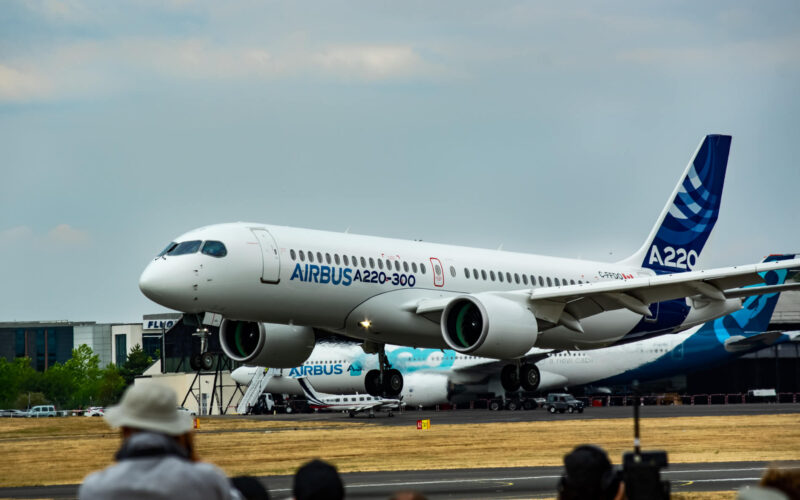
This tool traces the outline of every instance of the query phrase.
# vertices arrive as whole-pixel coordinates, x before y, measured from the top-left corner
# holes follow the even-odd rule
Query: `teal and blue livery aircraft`
[[[535,360],[541,374],[538,390],[544,391],[584,385],[605,386],[629,384],[635,380],[642,382],[691,372],[710,367],[775,344],[800,340],[800,332],[766,331],[780,294],[775,292],[748,297],[740,310],[677,334],[656,337],[623,345],[587,351],[545,351],[534,349],[525,356]],[[401,396],[404,404],[425,406],[468,399],[478,394],[494,393],[498,395],[520,388],[504,386],[501,374],[503,367],[499,361],[463,355],[451,350],[417,349],[388,345],[386,350],[391,362],[406,379]],[[305,376],[317,387],[331,393],[366,392],[366,375],[377,368],[376,356],[365,354],[358,345],[321,343],[303,365],[289,369],[273,370],[274,375],[264,388],[267,392],[302,394],[296,379]],[[787,270],[764,272],[765,290],[773,290],[787,279]],[[239,383],[248,384],[255,373],[263,368],[243,366],[234,371],[233,376]],[[769,256],[767,262],[787,261],[791,256]]]
[[[540,384],[539,368],[524,357],[532,348],[588,350],[684,330],[741,309],[743,296],[759,292],[745,286],[763,282],[758,273],[793,266],[799,262],[773,262],[709,270],[697,270],[697,262],[718,217],[731,139],[725,135],[707,135],[701,142],[641,248],[626,260],[610,263],[250,223],[219,224],[189,231],[168,244],[141,274],[139,287],[148,298],[162,305],[200,317],[204,324],[218,326],[222,350],[234,361],[249,364],[288,368],[299,365],[312,354],[318,332],[331,332],[362,341],[365,350],[380,355],[378,375],[369,385],[378,385],[381,394],[395,396],[402,390],[402,377],[386,356],[385,344],[452,350],[464,357],[485,357],[510,361],[504,372],[509,381],[530,389]]]

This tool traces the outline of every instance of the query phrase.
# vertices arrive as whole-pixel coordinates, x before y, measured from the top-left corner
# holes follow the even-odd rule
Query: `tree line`
[[[0,356],[0,408],[11,408],[24,409],[43,404],[53,404],[58,409],[68,410],[96,406],[105,406],[115,403],[127,387],[153,363],[153,359],[144,352],[139,344],[132,347],[125,363],[118,367],[112,363],[101,369],[99,355],[95,354],[89,346],[84,344],[72,350],[72,357],[62,364],[56,363],[45,371],[39,372],[32,367],[31,359],[26,357],[16,358],[11,362]]]

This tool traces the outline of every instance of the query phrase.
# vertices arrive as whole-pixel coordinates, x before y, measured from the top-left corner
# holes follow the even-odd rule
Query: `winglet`
[[[716,222],[719,211],[731,141],[731,136],[723,135],[707,135],[701,143],[659,217],[648,238],[638,251],[620,263],[632,266],[648,268],[659,274],[681,272],[693,269]]]

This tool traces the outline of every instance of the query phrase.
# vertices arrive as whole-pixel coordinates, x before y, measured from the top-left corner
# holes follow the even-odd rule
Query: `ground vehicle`
[[[27,415],[29,417],[54,417],[57,415],[55,409],[53,405],[37,405],[30,409]]]
[[[582,413],[585,406],[583,402],[574,398],[571,394],[561,393],[552,393],[547,395],[546,401],[543,406],[548,412],[553,413],[559,412],[562,413],[566,412],[573,413],[575,412]]]
[[[190,415],[194,417],[195,415],[196,417],[196,412],[182,406],[178,406],[177,409],[180,412],[188,413]]]
[[[104,414],[104,408],[102,407],[90,407],[84,412],[84,416],[103,416]]]
[[[29,416],[26,411],[14,409],[8,410],[0,410],[0,417],[5,417],[16,418],[25,417]]]
[[[487,406],[489,410],[496,411],[502,409],[513,411],[519,409],[529,410],[538,408],[545,400],[541,398],[534,398],[521,394],[517,394],[510,397],[490,399]]]

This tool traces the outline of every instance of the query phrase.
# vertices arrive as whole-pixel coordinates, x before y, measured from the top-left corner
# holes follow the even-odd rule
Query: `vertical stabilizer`
[[[324,404],[324,403],[320,394],[316,392],[316,391],[310,383],[307,377],[301,377],[296,379],[300,385],[307,399],[310,404]]]
[[[731,140],[731,136],[723,135],[708,135],[702,141],[659,217],[648,238],[640,249],[634,254],[620,263],[627,265],[652,269],[659,274],[682,272],[693,269],[713,228],[718,217]]]

